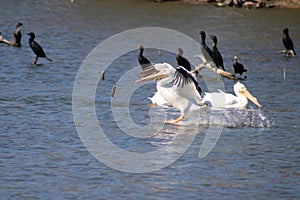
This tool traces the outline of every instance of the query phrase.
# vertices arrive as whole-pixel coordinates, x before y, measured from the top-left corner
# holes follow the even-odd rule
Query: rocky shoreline
[[[273,7],[280,8],[292,8],[299,9],[300,7],[300,0],[149,0],[155,2],[156,2],[177,1],[185,3],[196,4],[212,4],[219,7],[229,7],[248,8],[248,9],[255,8],[275,8]]]

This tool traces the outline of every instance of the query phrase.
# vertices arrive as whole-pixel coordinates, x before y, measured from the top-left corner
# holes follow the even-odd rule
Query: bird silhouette
[[[211,38],[213,42],[212,51],[212,58],[214,62],[218,68],[222,68],[225,72],[226,71],[224,67],[223,60],[222,56],[217,47],[217,37],[214,35],[212,35]]]
[[[284,35],[282,39],[282,41],[287,51],[287,53],[290,53],[294,58],[296,55],[296,53],[294,49],[294,45],[292,40],[289,35],[289,30],[290,29],[287,28],[283,29],[283,33]]]
[[[32,50],[35,54],[35,58],[33,63],[35,66],[37,62],[39,57],[44,58],[45,58],[50,61],[53,61],[48,57],[47,57],[42,47],[34,40],[35,38],[35,34],[33,32],[30,32],[26,34],[30,36],[29,40],[29,44]]]

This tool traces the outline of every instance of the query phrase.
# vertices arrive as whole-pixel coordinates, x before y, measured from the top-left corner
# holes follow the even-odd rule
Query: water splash
[[[261,109],[256,109],[252,108],[246,109],[217,109],[207,108],[203,108],[199,111],[200,113],[200,119],[196,119],[193,115],[196,111],[190,112],[188,118],[181,124],[186,125],[193,124],[200,121],[200,125],[216,125],[228,127],[246,127],[265,128],[270,127],[274,125],[274,121],[268,118]]]

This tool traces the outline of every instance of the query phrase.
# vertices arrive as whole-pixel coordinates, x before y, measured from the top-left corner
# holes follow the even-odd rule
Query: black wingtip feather
[[[185,69],[179,66],[176,69],[176,71],[174,79],[174,85],[177,85],[177,87],[182,87],[193,82],[196,88],[200,95],[200,96],[202,95],[202,91],[198,83],[190,73]]]

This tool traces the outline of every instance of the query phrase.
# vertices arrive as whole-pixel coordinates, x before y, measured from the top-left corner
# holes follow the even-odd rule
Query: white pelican
[[[152,104],[147,104],[150,106],[157,106],[155,105],[160,106],[169,105],[168,103],[162,95],[157,91],[153,96],[154,97],[148,97],[149,100],[151,100]]]
[[[143,70],[140,74],[141,77],[146,77],[150,75],[154,75],[161,71],[168,66],[172,67],[175,70],[170,64],[166,63],[157,63],[159,64],[152,65],[143,69]],[[153,97],[149,97],[147,98],[151,100],[152,104],[147,104],[150,106],[157,106],[169,105],[168,103],[160,93],[160,92],[157,91],[154,95]],[[157,87],[165,86],[167,85],[173,81],[173,77],[163,76],[162,76],[158,78],[154,78],[153,80],[158,80],[156,88]],[[150,78],[149,80],[151,80]],[[141,80],[140,82],[142,82]]]
[[[260,108],[262,107],[262,106],[255,97],[252,96],[247,90],[244,84],[243,84],[238,81],[233,87],[235,95],[223,92],[224,91],[219,90],[219,92],[213,93],[205,93],[204,97],[201,99],[201,103],[208,105],[212,107],[221,108],[233,108],[242,109],[247,107],[248,103],[248,99],[250,100]]]
[[[140,75],[143,77],[135,82],[141,82],[151,80],[159,80],[156,85],[157,89],[157,93],[169,104],[177,109],[181,111],[181,116],[174,120],[165,121],[168,123],[176,124],[177,123],[184,119],[185,116],[189,110],[199,108],[199,105],[202,92],[197,82],[193,77],[190,72],[183,68],[184,67],[178,66],[176,69],[167,63],[160,63],[149,67],[142,71]]]

